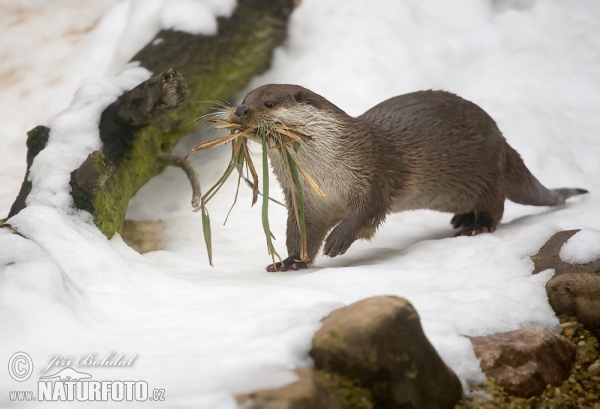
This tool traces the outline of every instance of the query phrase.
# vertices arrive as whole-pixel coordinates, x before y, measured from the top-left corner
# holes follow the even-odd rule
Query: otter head
[[[309,131],[311,124],[315,125],[320,121],[328,121],[332,119],[332,115],[346,115],[343,111],[323,97],[307,89],[297,85],[281,84],[269,84],[257,88],[249,92],[244,99],[241,105],[230,109],[228,113],[228,119],[233,122],[241,124],[251,128],[265,127],[267,129],[275,124],[283,124],[289,127],[297,127]]]

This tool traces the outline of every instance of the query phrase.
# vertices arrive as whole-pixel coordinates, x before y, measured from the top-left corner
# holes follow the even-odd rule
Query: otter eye
[[[268,107],[266,108],[270,109],[274,108],[274,103],[269,101],[268,101],[264,103],[265,107]]]

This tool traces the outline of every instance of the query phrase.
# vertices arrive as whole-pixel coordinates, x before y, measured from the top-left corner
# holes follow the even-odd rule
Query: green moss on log
[[[119,166],[117,171],[107,180],[103,190],[95,194],[93,204],[93,213],[95,222],[99,229],[109,238],[116,232],[121,232],[126,212],[130,198],[150,179],[166,169],[166,164],[158,158],[159,153],[170,152],[175,142],[193,130],[193,126],[175,126],[162,130],[160,126],[152,125],[136,133],[132,149]],[[170,113],[164,114],[170,117],[177,115],[177,110]]]

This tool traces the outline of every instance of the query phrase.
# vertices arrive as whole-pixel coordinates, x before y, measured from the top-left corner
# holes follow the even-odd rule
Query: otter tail
[[[507,145],[507,166],[505,175],[504,188],[506,198],[514,202],[521,204],[539,206],[551,206],[565,203],[566,199],[576,195],[588,193],[586,189],[574,188],[548,189],[543,186],[524,164],[519,154],[511,147]]]

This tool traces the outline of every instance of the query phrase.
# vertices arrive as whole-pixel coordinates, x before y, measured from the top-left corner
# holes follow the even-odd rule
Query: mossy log
[[[184,124],[172,117],[176,113],[175,108],[183,106],[189,95],[189,90],[181,74],[172,69],[168,70],[149,79],[130,91],[125,93],[103,111],[99,124],[100,136],[104,146],[102,152],[96,151],[90,154],[80,167],[72,172],[70,184],[74,205],[93,214],[96,225],[108,237],[121,231],[129,200],[150,178],[164,170],[168,163],[162,160],[162,154],[171,150],[176,140],[190,131]]]
[[[121,230],[129,200],[149,179],[163,171],[173,161],[165,159],[179,139],[193,131],[197,118],[210,112],[215,106],[211,101],[228,101],[255,76],[264,72],[269,66],[274,48],[282,43],[286,35],[287,21],[298,0],[238,0],[238,5],[231,17],[218,19],[218,32],[215,36],[196,35],[164,29],[132,59],[157,75],[123,95],[103,112],[100,123],[100,135],[103,142],[103,150],[94,152],[72,173],[71,186],[75,206],[90,212],[100,230],[109,238]],[[35,156],[46,145],[49,128],[37,128],[29,133],[28,148],[28,170]],[[19,195],[12,207],[9,218],[25,208],[25,200],[31,188],[26,176]],[[46,135],[46,139],[39,143],[42,139],[31,135]]]
[[[31,166],[35,157],[44,149],[48,141],[50,130],[50,128],[43,126],[38,126],[27,133],[27,156],[26,160],[27,164],[27,170],[20,191],[9,212],[7,219],[15,215],[26,206],[25,201],[32,188],[32,183],[28,180]]]

